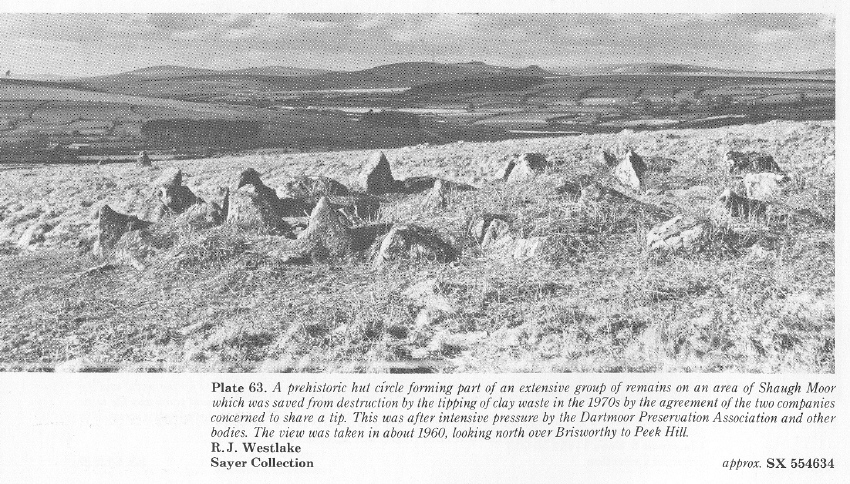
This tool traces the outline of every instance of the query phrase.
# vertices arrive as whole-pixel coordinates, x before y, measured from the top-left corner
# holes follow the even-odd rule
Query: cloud
[[[770,43],[784,40],[792,37],[797,34],[793,31],[789,30],[767,29],[763,28],[753,33],[753,37],[757,42],[764,43]]]
[[[14,47],[0,52],[0,62],[26,62],[44,73],[68,68],[54,52],[86,58],[86,65],[73,65],[74,70],[89,70],[98,73],[138,67],[144,62],[181,63],[194,67],[245,66],[252,62],[297,63],[302,66],[336,69],[360,69],[383,63],[421,60],[455,62],[474,60],[515,66],[538,64],[556,67],[593,63],[662,62],[695,63],[721,67],[769,69],[785,66],[808,68],[831,66],[835,55],[835,17],[821,14],[455,14],[308,14],[279,13],[275,14],[5,14],[0,17],[0,40]]]

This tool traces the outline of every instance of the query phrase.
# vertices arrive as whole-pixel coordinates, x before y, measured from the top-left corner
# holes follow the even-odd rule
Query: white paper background
[[[587,439],[484,441],[429,441],[337,440],[295,442],[305,448],[299,458],[316,462],[314,469],[267,470],[250,468],[231,471],[209,468],[211,381],[248,382],[258,379],[252,375],[161,374],[0,374],[0,483],[235,482],[707,482],[848,482],[850,463],[847,399],[848,345],[847,211],[840,209],[837,227],[836,375],[557,375],[557,381],[570,384],[625,381],[700,383],[803,382],[811,378],[838,385],[838,421],[832,425],[699,425],[688,439]],[[835,2],[753,2],[749,1],[675,2],[498,2],[447,1],[414,3],[382,0],[365,2],[287,2],[286,10],[317,11],[551,11],[707,11],[829,11],[837,13],[837,187],[848,182],[847,167],[841,162],[848,158],[848,62],[847,7]],[[75,2],[3,0],[1,11],[277,11],[285,6],[276,2],[79,1]],[[769,457],[835,457],[836,470],[725,470],[721,462],[734,458],[764,460]],[[342,378],[378,382],[392,378],[388,375],[262,375],[262,381],[338,381]],[[440,375],[441,381],[478,379],[483,382],[546,381],[545,375]],[[836,190],[838,207],[847,207],[846,190]]]

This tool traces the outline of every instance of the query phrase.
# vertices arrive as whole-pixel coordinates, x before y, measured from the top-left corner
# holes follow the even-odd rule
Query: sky
[[[456,62],[481,61],[496,65],[521,67],[533,64],[556,70],[594,65],[652,62],[696,64],[720,68],[767,71],[805,70],[835,67],[835,19],[832,15],[787,13],[777,14],[362,14],[20,14],[0,13],[0,69],[22,75],[49,74],[72,77],[108,74],[157,65],[173,65],[217,69],[233,69],[274,65],[337,70],[357,70],[388,63],[412,61]]]

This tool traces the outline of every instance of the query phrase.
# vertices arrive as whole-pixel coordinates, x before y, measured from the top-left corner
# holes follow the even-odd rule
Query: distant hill
[[[157,66],[115,75],[95,77],[80,80],[81,85],[95,89],[128,94],[166,97],[231,90],[236,86],[246,89],[268,89],[282,91],[340,90],[349,89],[406,88],[429,83],[488,77],[525,77],[534,78],[553,77],[552,73],[537,66],[514,68],[489,65],[482,62],[473,62],[449,64],[426,62],[407,62],[384,65],[357,71],[319,71],[313,74],[308,70],[278,66],[227,71],[220,71],[172,66]]]
[[[237,75],[249,75],[272,76],[311,76],[331,72],[327,70],[303,68],[286,66],[266,66],[264,67],[253,67],[242,69],[222,71],[223,73]]]
[[[683,64],[651,63],[640,63],[636,64],[631,64],[616,66],[611,69],[611,73],[624,74],[665,74],[676,73],[699,72],[730,72],[730,70],[724,69],[718,69],[704,66]]]
[[[767,75],[775,75],[779,77],[798,76],[835,76],[835,68],[800,71],[765,71],[726,69],[699,65],[668,63],[633,63],[631,64],[597,65],[552,69],[560,74],[575,75],[674,75],[705,74],[725,76],[760,77]]]
[[[219,70],[187,67],[172,65],[161,65],[143,68],[117,74],[91,77],[80,79],[80,81],[105,83],[116,82],[123,82],[133,80],[144,80],[182,78],[204,76],[305,76],[314,75],[329,72],[324,70],[282,66],[253,67],[249,68],[232,70]]]
[[[834,68],[823,68],[825,69],[820,69],[803,71],[799,71],[799,73],[804,74],[813,74],[830,75],[835,76],[836,74],[836,69]]]
[[[664,63],[631,63],[633,64],[594,65],[579,67],[573,67],[554,70],[560,73],[575,75],[594,75],[617,74],[674,74],[704,72],[735,72],[730,70],[719,69],[711,67],[686,64]]]
[[[447,64],[427,62],[407,62],[379,66],[364,70],[349,72],[335,72],[299,79],[298,84],[316,89],[371,87],[411,87],[425,84],[463,79],[501,76],[532,77],[550,76],[554,75],[536,66],[521,69],[489,65],[482,62]]]

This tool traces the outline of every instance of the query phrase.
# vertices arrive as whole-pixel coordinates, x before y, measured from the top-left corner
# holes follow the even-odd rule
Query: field
[[[52,371],[304,371],[381,372],[392,371],[483,372],[834,372],[835,128],[833,121],[773,121],[707,129],[667,129],[560,137],[410,146],[385,150],[396,178],[429,174],[477,186],[477,190],[451,193],[445,209],[422,210],[424,194],[389,197],[372,223],[411,223],[433,229],[460,253],[454,263],[402,260],[376,269],[366,253],[343,259],[296,265],[277,255],[283,241],[222,226],[197,231],[178,224],[154,226],[173,241],[140,270],[121,265],[105,265],[90,252],[99,207],[105,204],[122,213],[139,213],[147,202],[151,182],[168,166],[183,169],[187,184],[199,197],[218,202],[224,186],[234,188],[240,170],[253,166],[273,188],[300,174],[325,174],[353,187],[370,151],[292,153],[268,150],[201,160],[156,161],[152,170],[128,164],[19,166],[2,171],[0,183],[0,365],[7,370]],[[717,210],[716,196],[736,182],[724,167],[723,153],[732,149],[770,152],[791,178],[768,220],[732,219]],[[558,189],[566,183],[610,182],[607,167],[598,161],[600,150],[632,147],[652,165],[662,163],[670,169],[651,172],[647,191],[634,195],[639,203],[608,200],[587,204]],[[646,234],[659,218],[649,207],[711,219],[717,236],[703,252],[652,253],[646,249]],[[524,261],[481,248],[467,233],[468,221],[484,213],[503,214],[518,237],[548,236],[555,247]],[[509,184],[492,179],[507,159],[526,152],[541,152],[552,165],[530,181]],[[422,301],[409,294],[412,287],[428,287],[443,310],[423,316]],[[34,223],[44,227],[42,237],[22,248],[17,242]],[[4,111],[24,118],[32,107],[17,100]]]
[[[51,151],[58,147],[64,148],[79,160],[108,160],[117,155],[124,155],[127,160],[144,148],[158,155],[196,155],[203,152],[216,152],[263,147],[285,148],[300,151],[414,144],[430,140],[441,140],[446,136],[466,136],[470,130],[462,128],[444,134],[446,127],[421,123],[422,127],[412,127],[358,123],[359,116],[334,110],[294,110],[263,108],[245,105],[188,101],[127,95],[38,85],[7,84],[0,80],[0,163],[51,162]],[[238,120],[262,123],[263,129],[258,137],[248,140],[235,140],[223,135],[213,143],[202,140],[185,140],[179,143],[165,143],[145,138],[141,133],[145,122],[164,119],[187,120]],[[486,136],[488,130],[480,130],[482,135],[470,134],[470,138]]]
[[[127,74],[63,84],[0,79],[0,162],[113,161],[130,159],[143,148],[159,158],[197,157],[257,148],[284,148],[295,152],[395,147],[425,143],[496,140],[577,132],[594,133],[649,129],[711,127],[767,121],[771,119],[806,120],[834,120],[835,76],[749,75],[668,74],[559,76],[536,70],[511,70],[478,64],[407,64],[382,66],[372,70],[291,77],[260,75],[182,75],[176,77]],[[142,129],[145,123],[165,119],[261,122],[261,132],[244,140],[218,134],[195,139],[169,133],[158,137],[145,136]],[[369,112],[405,112],[411,123],[367,122]],[[56,157],[56,148],[74,156]]]

